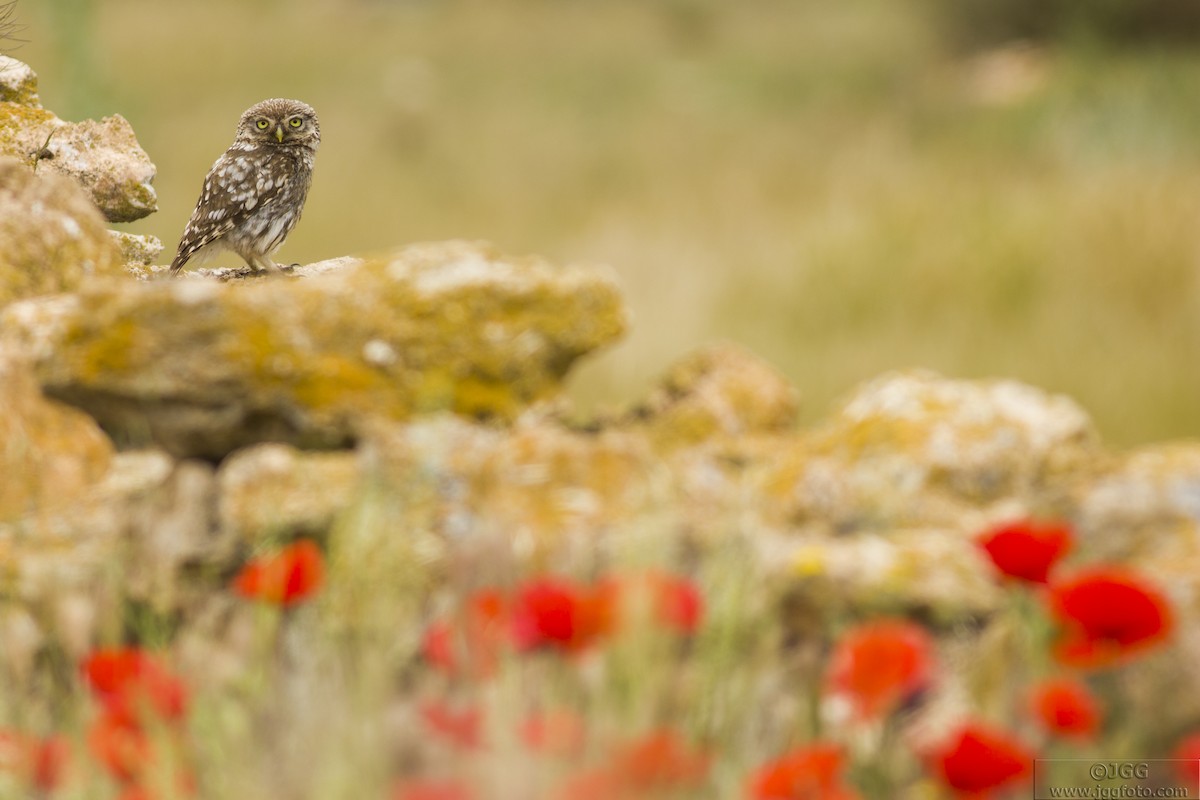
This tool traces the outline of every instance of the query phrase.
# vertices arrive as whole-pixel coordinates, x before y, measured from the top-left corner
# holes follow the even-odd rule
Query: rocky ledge
[[[221,282],[205,279],[91,282],[72,295],[32,299],[11,305],[0,318],[6,337],[34,357],[34,369],[47,394],[87,410],[123,447],[157,445],[176,455],[219,459],[236,448],[263,440],[320,448],[345,446],[356,440],[363,424],[373,419],[404,420],[418,413],[449,409],[474,418],[512,419],[523,407],[550,394],[576,358],[617,338],[627,321],[615,284],[607,272],[580,268],[555,269],[539,259],[507,259],[486,246],[451,242],[412,246],[365,259],[346,259],[301,269],[296,275]]]

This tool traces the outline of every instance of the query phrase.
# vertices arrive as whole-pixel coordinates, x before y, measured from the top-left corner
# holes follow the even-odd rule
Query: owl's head
[[[259,102],[244,112],[239,123],[236,141],[273,146],[306,147],[315,152],[320,142],[320,132],[316,111],[310,106],[298,100],[275,98]]]

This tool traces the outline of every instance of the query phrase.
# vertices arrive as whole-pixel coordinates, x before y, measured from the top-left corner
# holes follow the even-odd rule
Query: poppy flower
[[[1079,681],[1063,678],[1047,680],[1035,686],[1031,693],[1032,709],[1036,718],[1047,732],[1065,737],[1086,738],[1092,737],[1098,730],[1101,720],[1100,703],[1091,691]]]
[[[586,728],[583,718],[573,712],[559,710],[538,713],[527,717],[521,724],[518,730],[519,738],[530,750],[555,755],[577,755],[582,752],[586,738]]]
[[[981,538],[980,543],[998,570],[1009,578],[1034,583],[1046,583],[1050,571],[1059,560],[1070,551],[1073,544],[1073,535],[1070,527],[1061,523],[1049,523],[1043,524],[1030,521],[1020,521],[999,526],[990,530]]]
[[[135,782],[153,761],[154,751],[150,740],[140,725],[117,709],[104,709],[88,729],[87,742],[93,758],[108,770],[113,777],[124,783]]]
[[[1092,668],[1110,665],[1141,653],[1166,639],[1173,630],[1173,613],[1167,601],[1157,588],[1137,574],[1117,567],[1103,568],[1089,570],[1054,585],[1049,600],[1050,610],[1062,630],[1055,648],[1055,657],[1065,665],[1082,668]]]
[[[576,652],[585,648],[612,630],[615,623],[617,597],[614,584],[602,583],[591,587],[581,586],[554,578],[544,578],[525,585],[517,593],[513,600],[510,623],[513,642],[518,650],[523,651],[545,648]]]
[[[1177,773],[1184,781],[1193,782],[1197,779],[1198,768],[1200,768],[1200,731],[1190,735],[1181,740],[1172,751],[1171,758],[1177,762]]]
[[[122,713],[136,717],[145,706],[165,720],[180,721],[186,713],[188,698],[187,690],[181,680],[169,672],[156,657],[138,648],[127,647],[96,650],[81,663],[81,669],[86,683],[101,703],[111,708],[120,708]]]
[[[464,605],[462,614],[455,621],[439,620],[429,626],[422,637],[421,652],[426,661],[443,672],[454,674],[465,671],[478,676],[486,675],[494,670],[501,644],[503,625],[507,610],[506,599],[497,590],[482,590],[473,594]]]
[[[858,800],[859,795],[850,788],[843,785],[841,775],[844,756],[840,747],[830,744],[818,743],[795,749],[760,767],[751,778],[748,795],[753,800]]]
[[[678,792],[703,786],[712,760],[709,754],[689,745],[670,729],[659,729],[616,748],[603,765],[576,773],[552,796],[557,800],[609,800],[616,798],[631,800],[661,796],[663,792]]]
[[[979,795],[1013,785],[1023,780],[1031,773],[1034,756],[1022,743],[1007,733],[978,723],[968,723],[957,730],[929,756],[930,770],[945,786],[963,796]]]
[[[466,784],[454,779],[441,780],[425,779],[415,779],[400,782],[396,784],[392,791],[392,800],[473,800],[477,796]]]
[[[34,787],[47,792],[51,791],[61,784],[71,755],[70,741],[63,735],[53,735],[35,742],[33,750],[31,783]]]
[[[246,598],[288,607],[304,602],[317,592],[323,586],[325,569],[323,556],[318,546],[310,540],[299,540],[272,556],[253,560],[246,564],[233,580],[233,590]]]
[[[933,671],[933,640],[920,625],[902,620],[883,620],[856,626],[840,638],[831,657],[826,683],[829,694],[849,699],[859,719],[873,719],[887,714],[928,685]]]
[[[612,759],[611,770],[620,777],[623,783],[633,789],[675,789],[702,784],[707,774],[711,759],[708,754],[689,745],[670,729],[659,729],[625,745],[617,750]]]
[[[70,755],[70,742],[62,735],[53,735],[42,739],[13,731],[0,730],[0,774],[7,773],[16,775],[37,789],[47,793],[61,785]]]
[[[658,572],[648,575],[648,581],[652,595],[655,614],[658,620],[667,627],[683,634],[694,634],[700,625],[704,612],[703,596],[692,581],[679,576]]]
[[[468,749],[478,747],[481,743],[483,715],[480,709],[472,706],[456,708],[444,702],[429,702],[420,706],[419,712],[430,729],[457,746]]]

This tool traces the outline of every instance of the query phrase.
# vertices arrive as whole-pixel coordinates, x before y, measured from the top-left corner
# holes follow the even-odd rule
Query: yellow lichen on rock
[[[34,173],[31,168],[12,158],[0,157],[0,306],[18,299],[75,289],[86,277],[119,274],[122,262],[118,250],[107,232],[104,221],[85,193],[71,180],[57,175]]]
[[[36,76],[28,66],[12,58],[0,56],[0,156],[10,156],[40,172],[60,174],[73,180],[83,187],[109,222],[127,222],[139,219],[157,210],[157,197],[153,184],[156,168],[139,144],[130,124],[119,114],[78,123],[66,122],[42,107],[38,98]]]
[[[555,268],[538,259],[507,259],[484,245],[452,242],[414,246],[295,279],[218,282],[203,279],[93,282],[82,288],[69,304],[50,302],[23,304],[3,315],[8,335],[38,353],[37,372],[48,392],[91,412],[122,445],[156,443],[177,454],[220,457],[238,447],[261,441],[280,441],[320,448],[343,446],[355,440],[360,423],[369,418],[401,420],[418,413],[448,410],[507,422],[528,405],[560,391],[563,374],[577,358],[613,340],[624,330],[626,313],[614,282],[606,272],[580,267]]]
[[[70,504],[96,485],[106,474],[113,452],[112,445],[91,419],[84,414],[43,397],[29,365],[11,352],[0,350],[0,422],[0,518],[0,522],[47,514]]]
[[[762,474],[762,485],[780,524],[801,525],[809,522],[839,530],[933,524],[956,525],[966,512],[984,514],[992,507],[1045,511],[1062,501],[1080,472],[1096,471],[1102,454],[1089,418],[1073,401],[1012,381],[971,381],[946,379],[929,372],[887,374],[861,387],[828,423],[801,437]]]

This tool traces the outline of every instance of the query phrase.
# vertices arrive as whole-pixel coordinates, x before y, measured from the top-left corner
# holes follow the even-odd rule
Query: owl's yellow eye
[[[259,119],[256,123],[256,127],[260,130],[266,130],[270,124],[268,120],[264,119]]]
[[[298,117],[289,120],[289,125],[293,128],[299,128],[303,125],[303,120]]]

